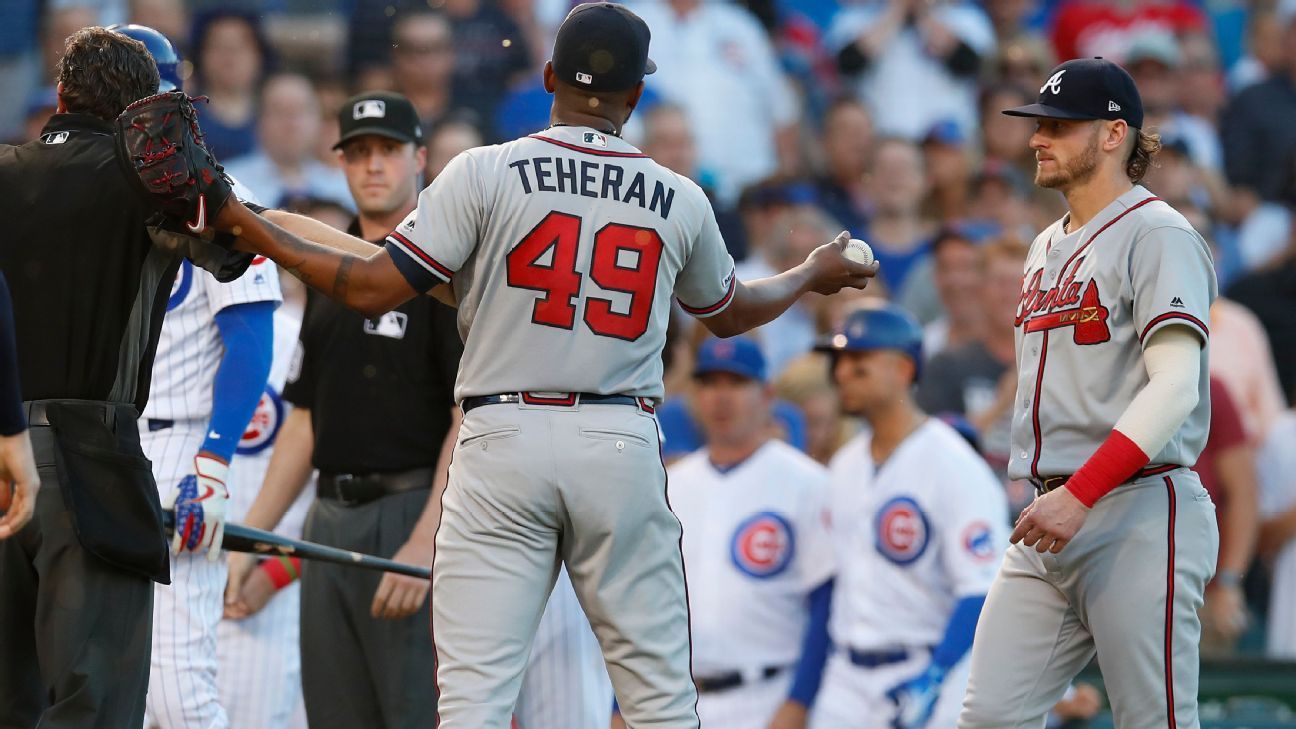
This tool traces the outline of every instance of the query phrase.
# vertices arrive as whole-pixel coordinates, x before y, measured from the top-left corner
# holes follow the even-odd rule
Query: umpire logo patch
[[[385,101],[378,99],[371,99],[358,102],[354,105],[353,112],[353,118],[357,120],[368,118],[385,118]]]
[[[884,557],[898,565],[906,565],[914,562],[925,552],[930,540],[930,524],[926,516],[915,500],[905,495],[888,500],[878,511],[875,522],[876,549]]]
[[[735,531],[731,544],[731,559],[737,569],[748,576],[760,579],[771,578],[785,571],[791,563],[795,550],[795,537],[790,522],[782,515],[772,512],[760,512],[743,521]]]
[[[405,337],[407,325],[407,316],[404,312],[395,311],[384,314],[376,319],[366,319],[364,323],[364,331],[369,334],[386,337],[399,340]]]

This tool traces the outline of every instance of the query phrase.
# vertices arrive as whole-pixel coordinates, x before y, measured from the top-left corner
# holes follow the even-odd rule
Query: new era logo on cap
[[[1121,111],[1121,106],[1114,101],[1109,100],[1108,105],[1108,111],[1113,112],[1117,112]]]
[[[386,105],[384,101],[379,99],[370,99],[356,103],[353,110],[353,118],[357,120],[368,118],[383,118],[386,114]]]

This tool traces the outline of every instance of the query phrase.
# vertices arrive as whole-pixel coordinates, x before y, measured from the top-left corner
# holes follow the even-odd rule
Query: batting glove
[[[175,527],[171,546],[173,555],[183,550],[192,551],[206,550],[209,561],[216,561],[222,544],[229,496],[226,484],[229,466],[225,461],[211,455],[200,453],[194,458],[194,474],[182,479],[164,501],[163,508],[173,510]]]
[[[924,673],[899,684],[886,693],[888,697],[896,706],[897,710],[891,725],[894,729],[920,729],[928,723],[933,713],[946,671],[932,664]]]

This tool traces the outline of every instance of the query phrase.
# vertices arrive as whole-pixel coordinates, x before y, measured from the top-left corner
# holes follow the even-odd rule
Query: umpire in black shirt
[[[416,297],[373,321],[311,290],[300,335],[300,347],[283,397],[294,406],[279,434],[262,489],[244,520],[249,526],[272,529],[303,488],[314,465],[319,470],[318,493],[305,526],[305,539],[429,567],[440,510],[435,488],[444,486],[457,423],[452,390],[462,349],[454,310],[426,296]],[[435,724],[436,697],[428,682],[434,668],[426,581],[306,561],[302,575],[301,642],[305,707],[311,729],[411,729]],[[413,104],[400,95],[379,92],[352,97],[340,109],[342,165],[359,213],[348,232],[367,241],[382,241],[415,207],[426,152]],[[238,615],[243,608],[239,589],[250,564],[248,555],[231,555],[226,615]]]
[[[115,155],[112,120],[132,101],[152,94],[158,86],[157,66],[142,43],[94,26],[70,36],[58,69],[59,110],[36,140],[20,146],[0,146],[0,217],[8,228],[0,243],[0,266],[12,290],[22,395],[41,482],[32,521],[16,535],[0,544],[0,726],[50,729],[139,728],[143,723],[149,668],[153,582],[169,583],[167,550],[156,487],[139,445],[135,421],[146,400],[152,360],[169,291],[182,255],[227,280],[243,272],[251,258],[196,239],[163,233],[146,225],[152,211]]]

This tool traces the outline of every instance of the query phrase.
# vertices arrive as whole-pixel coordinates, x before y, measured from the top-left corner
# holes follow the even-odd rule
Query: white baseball
[[[871,263],[874,259],[874,255],[869,245],[861,239],[850,239],[843,252],[844,257],[856,262],[867,265]]]

